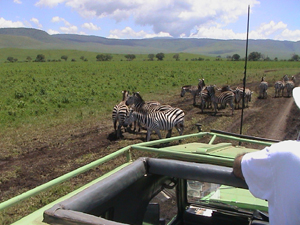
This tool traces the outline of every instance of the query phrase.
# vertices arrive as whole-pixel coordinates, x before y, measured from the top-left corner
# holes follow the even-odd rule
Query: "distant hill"
[[[164,53],[178,53],[183,52],[211,56],[218,56],[225,57],[229,55],[238,54],[243,58],[245,55],[245,40],[229,40],[207,39],[185,38],[162,38],[140,39],[112,39],[96,36],[68,34],[62,34],[50,35],[46,32],[41,30],[30,28],[0,28],[0,48],[44,49],[69,49],[107,53],[132,54],[146,54],[163,52]],[[265,40],[249,40],[249,53],[255,51],[259,52],[266,56],[273,58],[277,57],[280,59],[290,59],[293,54],[300,54],[300,41],[296,42],[287,41]]]

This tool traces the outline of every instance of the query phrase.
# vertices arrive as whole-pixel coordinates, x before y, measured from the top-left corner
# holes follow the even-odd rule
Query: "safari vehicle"
[[[270,145],[275,141],[240,135],[231,134],[212,130],[208,132],[204,132],[141,143],[128,146],[87,165],[0,204],[0,211],[68,179],[120,156],[126,155],[127,162],[82,187],[51,203],[14,223],[16,225],[64,224],[69,225],[107,224],[111,225],[116,224],[219,224],[268,224],[267,202],[253,197],[244,181],[235,177],[232,172],[232,166],[235,156],[240,153],[256,151],[264,146]],[[151,157],[141,157],[132,161],[132,155],[134,151],[151,153]]]

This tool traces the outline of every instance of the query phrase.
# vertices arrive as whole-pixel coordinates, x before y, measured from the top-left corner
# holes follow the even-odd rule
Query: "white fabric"
[[[300,87],[295,87],[293,90],[293,97],[295,102],[299,109],[300,107]]]
[[[248,153],[243,156],[241,164],[243,175],[251,193],[256,197],[263,199],[268,200],[269,210],[270,224],[274,225],[276,224],[280,225],[287,224],[293,225],[300,224],[300,142],[294,141],[284,141],[275,144],[260,151],[256,152]]]

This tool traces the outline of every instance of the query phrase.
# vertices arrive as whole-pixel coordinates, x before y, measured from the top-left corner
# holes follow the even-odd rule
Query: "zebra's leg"
[[[170,138],[172,133],[172,129],[169,129],[167,134],[166,137],[166,138]]]
[[[152,130],[148,128],[147,131],[146,140],[147,142],[150,141]]]
[[[214,115],[216,115],[217,114],[217,110],[218,106],[217,102],[213,102],[214,108],[214,112],[215,110]]]
[[[116,134],[117,130],[117,120],[113,120],[114,131]]]
[[[205,100],[201,100],[201,106],[200,104],[201,108],[201,113],[203,113],[203,110],[205,106]]]
[[[179,123],[175,125],[175,127],[177,130],[180,136],[181,135],[182,135],[184,130],[184,126],[183,123]]]
[[[234,106],[232,101],[230,102],[229,103],[232,109],[232,116],[234,111]]]
[[[162,139],[162,137],[159,129],[156,129],[155,131],[159,138],[160,139]]]
[[[121,130],[122,124],[119,123],[117,131],[117,138],[120,138],[121,136]]]

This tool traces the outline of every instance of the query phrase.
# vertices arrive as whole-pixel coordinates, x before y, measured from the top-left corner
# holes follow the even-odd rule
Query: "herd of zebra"
[[[146,141],[150,140],[152,131],[155,131],[159,138],[162,138],[160,131],[164,130],[168,131],[167,137],[170,137],[174,126],[182,136],[184,128],[184,120],[185,114],[183,110],[169,105],[163,105],[156,101],[144,101],[140,94],[137,92],[130,95],[128,91],[122,91],[123,95],[122,101],[118,104],[114,106],[112,114],[114,129],[114,131],[118,139],[121,135],[121,129],[123,126],[126,130],[129,125],[134,125],[134,130],[136,130],[136,124],[138,124],[139,130],[142,125],[147,131]],[[227,103],[231,108],[231,114],[232,116],[235,108],[240,108],[240,103],[243,103],[242,107],[248,107],[248,104],[251,100],[253,92],[248,88],[236,87],[234,90],[228,85],[218,88],[214,85],[205,85],[204,79],[199,79],[198,86],[186,85],[181,87],[181,97],[184,97],[186,92],[190,92],[193,97],[193,105],[196,105],[196,99],[199,98],[201,111],[203,113],[204,108],[214,108],[214,114],[216,114],[218,109],[226,108]],[[283,96],[283,92],[286,88],[287,93],[287,97],[291,97],[292,90],[295,86],[295,78],[293,75],[290,81],[287,75],[284,75],[281,81],[277,81],[274,86],[275,90],[275,97]],[[259,87],[259,94],[258,98],[267,98],[268,83],[262,78]]]
[[[284,97],[284,90],[286,90],[286,97],[292,97],[292,93],[293,89],[295,86],[296,80],[294,76],[291,77],[291,81],[288,77],[288,75],[284,75],[282,79],[283,80],[276,81],[274,85],[275,93],[275,98],[280,97]],[[264,77],[262,77],[261,82],[259,86],[259,98],[265,99],[266,97],[267,99],[267,92],[268,86],[269,86],[267,81],[265,81]]]
[[[244,95],[244,106],[248,107],[248,102],[250,102],[253,92],[248,88],[246,88],[236,87],[236,89],[231,89],[229,85],[223,86],[222,88],[218,88],[214,85],[205,86],[204,79],[199,79],[198,86],[194,86],[190,85],[182,86],[181,91],[181,97],[184,97],[186,92],[190,92],[193,97],[193,105],[196,105],[196,98],[200,98],[200,104],[201,112],[203,113],[204,108],[209,108],[213,105],[215,110],[214,114],[216,114],[218,108],[225,108],[227,104],[230,105],[232,113],[231,114],[233,115],[234,108],[240,108],[240,104]],[[217,106],[220,105],[220,107]]]
[[[183,135],[184,125],[184,118],[185,114],[182,109],[173,107],[169,105],[163,105],[156,101],[144,101],[140,94],[137,92],[130,95],[128,91],[122,91],[123,95],[123,99],[119,104],[115,105],[113,109],[112,116],[114,127],[115,132],[118,139],[121,135],[121,129],[124,125],[125,129],[130,125],[134,124],[134,131],[137,123],[139,127],[143,126],[147,129],[147,133],[146,140],[149,141],[150,140],[152,131],[156,132],[160,139],[162,138],[160,131],[163,130],[167,130],[168,132],[166,137],[171,137],[173,126],[179,131],[179,135]]]

